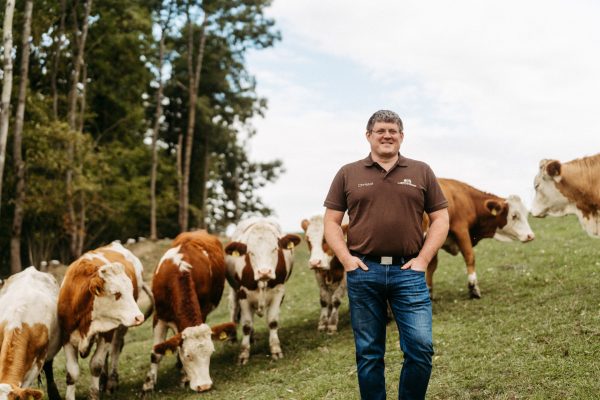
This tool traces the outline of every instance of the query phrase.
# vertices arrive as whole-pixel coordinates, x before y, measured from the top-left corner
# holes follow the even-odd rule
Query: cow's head
[[[235,242],[229,243],[225,248],[226,254],[234,256],[247,256],[254,273],[254,279],[257,281],[266,281],[276,278],[276,269],[279,259],[279,250],[292,250],[301,240],[300,236],[293,234],[288,234],[280,238],[278,238],[274,230],[268,226],[260,225],[253,228],[252,232],[247,237],[247,243]]]
[[[37,389],[27,388],[20,388],[14,385],[5,383],[0,383],[0,400],[20,400],[43,399],[43,392]]]
[[[561,216],[569,213],[570,201],[557,189],[557,183],[561,181],[562,177],[561,172],[562,166],[560,162],[556,160],[549,160],[545,159],[540,161],[539,170],[534,180],[535,195],[533,201],[531,212],[534,217],[544,217],[548,215],[557,216]]]
[[[215,349],[213,342],[213,338],[223,340],[235,335],[235,331],[236,327],[234,323],[227,323],[216,326],[211,329],[206,323],[200,325],[189,327],[165,341],[154,346],[154,352],[158,354],[166,354],[177,351],[187,378],[189,382],[190,389],[199,392],[203,392],[211,389],[213,383],[210,377],[209,369],[211,356]]]
[[[106,264],[98,268],[97,275],[90,280],[89,289],[94,298],[92,316],[92,320],[96,321],[100,323],[105,322],[107,326],[117,326],[121,324],[128,327],[138,325],[144,321],[144,317],[135,301],[134,296],[132,281],[125,272],[123,265],[119,263]]]
[[[305,219],[301,222],[301,226],[305,233],[306,241],[310,251],[309,266],[312,269],[316,269],[329,270],[331,261],[334,256],[334,253],[325,240],[324,233],[324,228],[323,217],[319,215],[310,218],[310,220]],[[348,225],[343,225],[342,228],[345,234],[346,233]]]
[[[515,195],[511,195],[504,201],[492,199],[486,200],[484,204],[487,210],[495,220],[497,228],[493,238],[500,241],[510,241],[517,240],[524,242],[533,240],[535,236],[528,222],[528,212],[520,198]]]

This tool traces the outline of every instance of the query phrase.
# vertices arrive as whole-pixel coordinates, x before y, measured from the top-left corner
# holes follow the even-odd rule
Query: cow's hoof
[[[283,358],[283,354],[280,350],[279,352],[272,352],[271,357],[274,360],[282,359]]]
[[[108,379],[106,383],[106,391],[111,394],[115,392],[117,390],[118,386],[119,379],[118,374],[117,372],[113,372]]]
[[[88,398],[90,400],[99,400],[100,398],[99,393],[99,389],[97,388],[92,387],[90,390]]]
[[[248,362],[249,358],[248,357],[244,357],[240,356],[238,358],[238,364],[241,365],[246,365]]]
[[[50,384],[49,384],[47,389],[48,395],[49,400],[61,400],[61,397],[57,387],[55,383],[53,382]]]
[[[147,391],[144,384],[144,387],[139,397],[143,400],[149,399],[152,395],[153,394],[153,390],[152,389],[148,390]]]
[[[327,331],[328,334],[330,335],[337,334],[337,326],[335,325],[329,325]]]
[[[479,288],[477,284],[469,284],[469,294],[471,299],[480,299],[481,297],[481,293]]]
[[[325,324],[319,324],[318,326],[318,330],[319,332],[323,332],[326,331],[327,327]]]

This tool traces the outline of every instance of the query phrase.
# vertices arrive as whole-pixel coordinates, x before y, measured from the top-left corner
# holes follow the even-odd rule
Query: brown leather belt
[[[417,257],[419,253],[415,253],[410,255],[400,256],[395,255],[389,256],[382,256],[370,254],[362,254],[354,251],[350,251],[354,256],[368,260],[383,265],[402,265],[412,259]]]

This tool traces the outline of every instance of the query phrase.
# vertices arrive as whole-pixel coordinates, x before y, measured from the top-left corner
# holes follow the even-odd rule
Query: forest
[[[5,0],[0,3],[2,13],[2,93],[0,111],[0,275],[4,276],[55,258],[66,265],[87,250],[117,239],[173,237],[180,232],[203,227],[216,234],[248,214],[268,215],[272,211],[256,190],[277,180],[284,171],[281,159],[256,162],[249,158],[247,143],[256,133],[251,121],[264,115],[268,100],[257,94],[255,78],[247,67],[247,53],[274,46],[282,38],[273,19],[264,14],[271,0],[37,0]]]

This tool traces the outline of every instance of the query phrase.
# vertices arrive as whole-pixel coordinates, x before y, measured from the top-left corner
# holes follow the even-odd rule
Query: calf
[[[278,359],[283,357],[278,334],[278,325],[280,308],[285,292],[285,283],[291,274],[293,263],[293,247],[301,242],[300,236],[292,234],[283,235],[278,224],[270,220],[262,218],[251,218],[240,223],[236,229],[232,238],[232,242],[225,247],[226,257],[226,277],[232,288],[230,299],[232,321],[242,323],[243,336],[239,358],[240,364],[245,364],[249,361],[250,349],[250,339],[253,332],[253,317],[254,313],[262,317],[265,311],[270,333],[269,340],[271,355],[273,359]]]
[[[211,328],[205,323],[207,315],[218,305],[224,288],[225,274],[224,251],[219,239],[203,231],[181,233],[177,236],[172,246],[162,257],[154,273],[152,285],[156,311],[153,324],[154,347],[151,356],[151,368],[147,375],[143,388],[144,394],[153,390],[157,379],[158,365],[166,352],[177,351],[183,370],[182,383],[189,382],[189,387],[195,391],[202,392],[209,390],[213,383],[209,373],[210,358],[215,349],[211,337],[228,337],[227,332],[235,336],[235,324],[227,323]],[[167,332],[169,328],[176,332],[174,336],[165,341]]]
[[[309,262],[309,267],[314,270],[315,276],[320,292],[320,299],[321,311],[318,324],[318,331],[326,331],[331,334],[337,332],[338,320],[338,310],[342,300],[346,293],[346,274],[343,266],[325,240],[324,235],[324,231],[323,216],[318,215],[310,218],[310,220],[305,219],[301,222],[301,226],[305,233],[305,238],[310,251]],[[342,228],[347,230],[347,225],[343,225]]]
[[[531,211],[534,217],[544,217],[548,215],[560,216],[568,214],[575,214],[584,230],[592,237],[600,237],[600,154],[579,159],[563,163],[557,160],[542,160],[539,165],[539,170],[534,180],[535,194]]]
[[[49,274],[37,271],[34,267],[30,267],[10,277],[0,291],[0,400],[11,399],[27,399],[32,398],[41,399],[43,394],[40,390],[29,389],[43,368],[46,373],[48,395],[50,399],[61,399],[52,376],[52,358],[60,349],[60,337],[56,312],[59,287],[55,279]]]
[[[66,359],[67,400],[75,400],[75,385],[79,375],[78,354],[84,358],[88,356],[94,343],[97,343],[95,352],[90,361],[91,378],[90,399],[99,399],[101,373],[107,374],[105,364],[110,350],[110,371],[105,389],[110,392],[116,389],[118,382],[118,361],[127,327],[139,325],[146,319],[136,303],[140,290],[144,290],[142,275],[143,267],[138,258],[120,244],[113,241],[112,244],[87,253],[75,261],[68,267],[60,290],[58,302],[58,317]]]
[[[439,183],[448,202],[448,209],[450,220],[449,234],[442,248],[453,255],[462,254],[467,268],[469,293],[471,298],[480,298],[481,294],[475,270],[475,258],[473,248],[481,239],[492,238],[502,241],[518,240],[522,242],[527,242],[533,240],[535,236],[530,227],[527,218],[528,212],[521,200],[518,196],[511,195],[506,199],[487,193],[483,192],[457,180],[440,178]],[[437,255],[431,260],[426,273],[426,279],[431,295],[433,292],[433,275],[437,267],[438,260]]]

